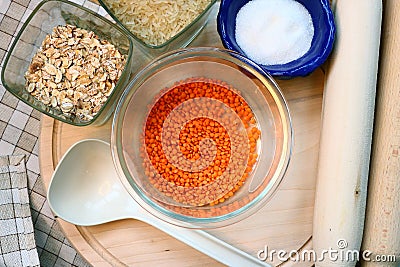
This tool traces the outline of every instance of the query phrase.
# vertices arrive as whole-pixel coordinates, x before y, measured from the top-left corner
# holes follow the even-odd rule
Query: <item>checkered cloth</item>
[[[0,254],[0,265],[5,266],[39,266],[39,259],[35,244],[34,231],[31,215],[27,184],[27,178],[24,158],[24,154],[19,156],[6,156],[0,157]]]
[[[16,251],[14,245],[23,244],[27,246],[17,248],[21,256],[22,263],[25,263],[25,253],[33,253],[34,250],[29,250],[36,242],[36,250],[39,257],[40,265],[44,267],[63,266],[90,266],[74,249],[62,232],[49,207],[46,197],[46,193],[40,173],[38,149],[38,139],[40,132],[40,113],[20,101],[5,90],[4,86],[0,84],[0,156],[7,155],[9,161],[18,158],[10,155],[23,155],[25,160],[27,185],[25,181],[29,198],[31,220],[34,227],[34,242],[23,242],[18,239],[18,243],[14,232],[22,231],[19,223],[16,230],[14,221],[20,223],[20,219],[12,214],[4,213],[0,210],[0,247],[0,266],[19,266],[8,262],[9,258],[13,258],[15,254],[9,254]],[[23,23],[41,0],[0,0],[0,72],[5,55]],[[71,0],[105,16],[106,12],[95,3],[85,0]],[[0,204],[9,200],[7,191],[0,191]],[[12,202],[12,205],[19,205],[27,213],[27,205]],[[32,234],[25,228],[25,236],[31,238]],[[0,188],[6,188],[0,179]],[[21,188],[12,183],[14,190]],[[12,181],[16,174],[9,174]],[[1,220],[1,218],[7,218],[13,215],[12,219]],[[34,265],[34,256],[32,256],[32,265]],[[6,205],[2,209],[11,207]],[[27,221],[29,216],[26,216]]]

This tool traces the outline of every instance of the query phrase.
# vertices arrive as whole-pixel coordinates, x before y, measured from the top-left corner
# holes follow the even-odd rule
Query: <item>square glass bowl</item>
[[[101,125],[111,116],[118,99],[129,80],[132,71],[131,62],[133,47],[133,43],[125,30],[86,8],[70,2],[62,0],[48,0],[40,3],[25,22],[15,39],[6,57],[1,75],[2,82],[6,89],[21,100],[30,106],[45,114],[63,122],[77,126],[83,126],[91,124]],[[107,40],[112,44],[126,57],[126,64],[114,89],[104,104],[94,117],[90,120],[82,120],[75,116],[66,116],[62,112],[44,104],[29,93],[26,88],[24,76],[28,69],[35,54],[41,46],[43,41],[47,35],[52,33],[54,27],[69,24],[93,32],[101,39]]]
[[[210,4],[189,24],[181,30],[181,31],[165,42],[159,45],[151,45],[145,42],[140,38],[131,32],[125,24],[121,22],[117,15],[113,12],[107,4],[107,0],[99,0],[99,2],[112,18],[123,28],[130,33],[131,37],[138,43],[142,50],[147,55],[151,57],[155,57],[160,55],[166,52],[180,48],[183,48],[190,44],[198,35],[207,23],[213,10],[216,6],[217,0],[211,0]]]

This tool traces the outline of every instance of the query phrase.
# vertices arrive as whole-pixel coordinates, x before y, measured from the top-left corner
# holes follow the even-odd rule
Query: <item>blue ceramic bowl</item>
[[[328,0],[311,1],[307,0],[296,0],[300,3],[308,10],[312,18],[314,29],[314,34],[310,49],[307,53],[300,58],[285,64],[269,65],[260,65],[264,70],[274,76],[279,76],[283,78],[289,78],[297,76],[306,76],[322,64],[328,57],[332,49],[335,36],[335,28],[334,17]],[[235,38],[236,16],[238,12],[249,0],[222,0],[217,18],[217,29],[223,44],[227,48],[238,52],[246,56],[237,43]]]

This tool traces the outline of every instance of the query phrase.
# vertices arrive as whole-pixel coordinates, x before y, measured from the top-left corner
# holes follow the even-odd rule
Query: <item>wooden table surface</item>
[[[287,80],[277,80],[288,102],[293,121],[295,140],[293,155],[286,175],[279,189],[270,202],[254,215],[234,225],[210,231],[209,232],[222,239],[256,257],[258,251],[265,248],[278,250],[283,249],[287,251],[304,249],[311,246],[314,197],[319,146],[320,124],[323,91],[325,75],[323,69],[318,69],[309,76]],[[59,220],[61,226],[66,235],[79,252],[94,266],[122,266],[126,265],[143,266],[218,266],[216,261],[167,235],[159,230],[135,220],[122,220],[97,226],[85,227],[78,226]],[[43,115],[42,121],[40,143],[40,154],[41,174],[47,188],[53,172],[59,160],[68,148],[77,141],[88,138],[98,138],[106,141],[110,141],[111,129],[111,119],[103,126],[76,127],[61,123]],[[200,36],[190,46],[213,46],[222,47],[216,32],[215,20],[212,19]],[[275,258],[271,263],[276,264],[281,263]],[[290,261],[282,265],[291,265]],[[309,266],[311,263],[302,263]]]

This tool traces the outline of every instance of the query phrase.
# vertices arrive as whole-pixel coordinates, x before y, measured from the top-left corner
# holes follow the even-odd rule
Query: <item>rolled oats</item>
[[[71,117],[76,116],[85,121],[90,120],[95,116],[114,89],[117,82],[121,75],[126,62],[124,57],[115,46],[111,44],[106,40],[101,40],[92,32],[70,25],[58,26],[53,29],[53,33],[46,36],[40,48],[33,58],[29,68],[25,75],[27,91],[36,98],[45,104],[54,108],[60,111],[65,115]]]

